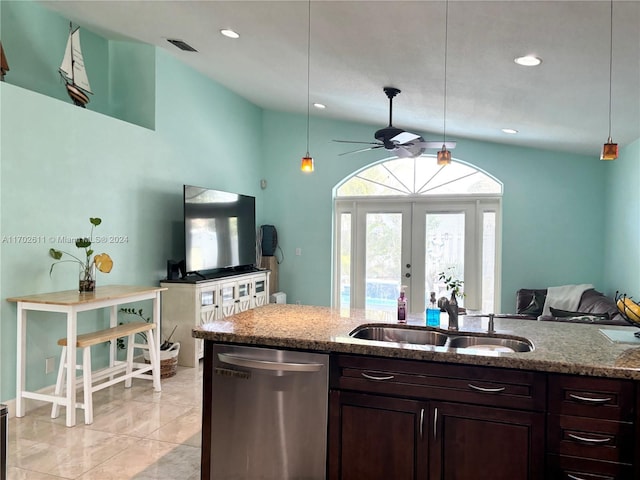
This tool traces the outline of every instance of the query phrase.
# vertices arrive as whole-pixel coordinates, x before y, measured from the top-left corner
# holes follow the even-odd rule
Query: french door
[[[437,297],[449,295],[443,282],[439,280],[439,273],[444,272],[464,281],[464,296],[459,303],[472,310],[495,311],[498,284],[497,279],[498,200],[482,198],[460,200],[451,198],[414,200],[385,198],[336,201],[336,249],[334,306],[395,311],[400,290],[404,286],[408,301],[408,308],[411,313],[423,312],[430,293],[435,292]]]

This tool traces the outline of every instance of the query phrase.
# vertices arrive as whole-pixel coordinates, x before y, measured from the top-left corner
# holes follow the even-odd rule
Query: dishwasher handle
[[[320,371],[325,365],[321,363],[303,363],[281,362],[276,362],[264,360],[259,360],[228,353],[218,353],[218,357],[221,362],[233,365],[252,369],[274,371],[301,372],[307,372],[311,373]]]

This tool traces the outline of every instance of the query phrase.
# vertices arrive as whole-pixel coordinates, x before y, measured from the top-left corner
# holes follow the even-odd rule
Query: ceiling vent
[[[167,39],[168,42],[174,45],[178,48],[184,51],[198,52],[197,51],[197,50],[185,42],[181,40],[173,39]]]

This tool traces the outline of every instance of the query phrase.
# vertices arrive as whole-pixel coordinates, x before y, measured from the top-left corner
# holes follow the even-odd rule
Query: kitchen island
[[[496,334],[511,337],[524,337],[534,344],[533,351],[519,353],[354,339],[348,333],[364,324],[395,324],[394,316],[388,312],[332,309],[325,307],[273,304],[197,327],[192,335],[205,341],[203,425],[203,478],[214,478],[206,450],[214,426],[208,420],[213,368],[213,344],[218,343],[324,353],[330,355],[329,424],[327,478],[384,478],[389,467],[393,478],[449,478],[484,467],[488,478],[617,478],[640,478],[636,457],[640,458],[637,436],[640,371],[640,343],[613,343],[601,330],[619,330],[632,342],[634,328],[532,321],[508,318],[495,318]],[[487,318],[461,317],[460,330],[472,332],[487,332]],[[409,317],[408,328],[422,328],[425,319]],[[446,315],[442,315],[442,327],[446,330]]]

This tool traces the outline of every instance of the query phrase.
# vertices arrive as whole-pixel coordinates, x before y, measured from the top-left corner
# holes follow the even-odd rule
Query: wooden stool
[[[77,336],[76,347],[82,350],[82,365],[76,365],[76,370],[82,370],[84,397],[84,403],[76,403],[76,408],[83,408],[85,412],[85,424],[93,424],[93,410],[92,397],[93,393],[121,381],[125,381],[125,388],[130,388],[132,377],[139,377],[153,380],[154,390],[160,391],[160,368],[155,339],[153,330],[157,327],[154,323],[138,322],[133,322],[106,329]],[[109,341],[113,341],[123,337],[128,337],[126,361],[115,361],[113,366],[93,372],[91,365],[91,346]],[[60,338],[57,343],[63,347],[61,355],[55,391],[55,395],[61,395],[65,384],[65,375],[70,374],[66,370],[67,338]],[[149,350],[150,364],[133,362],[134,348],[140,348]],[[59,402],[54,401],[50,418],[58,418],[60,406],[64,399],[62,397]],[[147,331],[147,344],[135,343],[135,335]],[[96,383],[108,377],[110,379],[101,383]],[[143,374],[151,370],[152,376]]]

